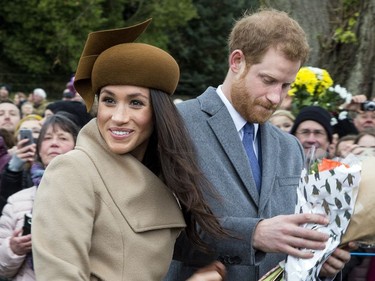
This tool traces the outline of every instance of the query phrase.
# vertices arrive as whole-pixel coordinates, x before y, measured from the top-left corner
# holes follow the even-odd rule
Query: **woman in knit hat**
[[[32,227],[34,264],[38,281],[59,279],[64,280],[162,280],[168,269],[172,257],[175,240],[183,229],[198,247],[206,247],[199,236],[200,230],[211,235],[226,235],[202,196],[202,189],[210,185],[198,170],[193,147],[183,123],[170,97],[175,90],[179,79],[179,68],[175,60],[166,52],[154,46],[133,42],[149,25],[149,21],[127,28],[95,32],[89,35],[77,68],[74,84],[76,90],[84,99],[88,112],[97,98],[98,109],[96,117],[80,130],[75,150],[54,160],[48,167],[43,177],[35,202]],[[223,269],[220,263],[197,277],[214,275],[201,280],[220,280]],[[196,280],[194,275],[191,280]]]

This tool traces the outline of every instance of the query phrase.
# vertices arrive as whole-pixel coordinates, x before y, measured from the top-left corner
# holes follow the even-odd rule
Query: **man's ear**
[[[230,69],[233,73],[237,74],[242,72],[245,69],[246,63],[244,55],[242,51],[238,49],[236,49],[230,54],[229,59],[229,63]]]

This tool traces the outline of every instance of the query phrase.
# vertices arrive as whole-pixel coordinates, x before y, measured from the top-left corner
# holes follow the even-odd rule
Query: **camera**
[[[30,214],[25,214],[24,217],[24,222],[22,236],[27,235],[31,233],[32,214],[28,213]]]
[[[375,111],[375,101],[367,101],[361,104],[361,110],[364,111]]]

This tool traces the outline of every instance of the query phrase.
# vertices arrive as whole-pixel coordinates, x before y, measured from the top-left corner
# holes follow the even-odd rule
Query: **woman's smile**
[[[111,151],[117,154],[131,153],[141,161],[142,160],[148,144],[148,141],[153,131],[153,113],[149,90],[148,88],[124,85],[112,85],[103,87],[100,93],[99,98],[98,112],[97,119],[99,130]]]

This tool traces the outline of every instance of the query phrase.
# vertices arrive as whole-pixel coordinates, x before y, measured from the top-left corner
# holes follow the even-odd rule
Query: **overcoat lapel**
[[[280,148],[277,137],[273,135],[269,123],[264,123],[266,124],[260,125],[261,139],[262,163],[262,182],[260,199],[259,210],[261,214],[271,196],[274,183],[276,176],[276,171],[277,169],[273,166],[276,160],[280,153]]]
[[[202,110],[211,116],[207,121],[212,130],[216,136],[218,141],[221,145],[227,156],[237,172],[248,192],[250,196],[253,200],[254,204],[258,205],[259,199],[259,195],[255,185],[255,182],[252,176],[250,165],[246,155],[245,150],[239,137],[235,126],[228,111],[217,94],[215,88],[210,87],[207,91],[198,98],[201,102]]]
[[[111,152],[101,136],[96,125],[96,119],[94,119],[82,129],[80,133],[85,141],[84,146],[77,142],[77,149],[84,151],[91,158],[99,173],[105,186],[119,210],[131,226],[135,232],[157,229],[161,227],[184,227],[185,223],[179,206],[173,194],[167,188],[163,182],[140,162],[130,154],[118,155]]]

